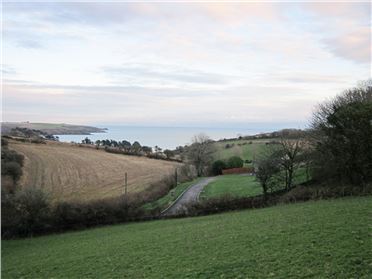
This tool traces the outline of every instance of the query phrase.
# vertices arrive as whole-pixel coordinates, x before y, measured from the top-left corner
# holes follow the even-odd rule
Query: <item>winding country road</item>
[[[200,193],[206,185],[210,183],[216,179],[216,177],[209,177],[203,179],[197,183],[189,187],[175,203],[163,212],[162,211],[162,216],[170,216],[175,215],[180,212],[181,212],[186,209],[189,204],[197,201]]]

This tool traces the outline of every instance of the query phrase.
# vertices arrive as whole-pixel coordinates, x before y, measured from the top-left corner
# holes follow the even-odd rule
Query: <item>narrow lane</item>
[[[197,183],[188,188],[189,189],[185,192],[183,194],[174,204],[162,213],[162,216],[170,216],[175,215],[180,212],[181,212],[186,209],[189,204],[197,201],[198,198],[200,193],[206,185],[207,185],[216,179],[216,177],[209,177],[204,179],[203,179]]]

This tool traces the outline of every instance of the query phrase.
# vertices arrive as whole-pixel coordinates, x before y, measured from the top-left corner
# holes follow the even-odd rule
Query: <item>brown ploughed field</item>
[[[144,157],[131,156],[125,155],[108,153],[102,150],[98,150],[94,148],[82,147],[66,143],[50,142],[46,144],[35,144],[12,141],[9,141],[9,147],[25,156],[25,164],[23,170],[24,173],[20,181],[21,187],[39,187],[45,190],[55,200],[71,200],[84,201],[119,196],[124,190],[124,180],[125,172],[128,172],[128,192],[137,192],[142,190],[149,186],[152,182],[156,182],[166,175],[173,173],[175,168],[181,166],[180,163],[151,159]]]

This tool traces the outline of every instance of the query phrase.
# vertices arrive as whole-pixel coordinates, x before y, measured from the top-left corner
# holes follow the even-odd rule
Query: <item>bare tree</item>
[[[213,155],[214,149],[213,142],[207,135],[203,134],[195,135],[192,140],[192,144],[187,148],[187,157],[190,162],[195,166],[197,173],[199,177],[203,175],[207,166],[209,166],[213,159]]]
[[[285,186],[286,190],[290,190],[293,185],[293,178],[295,171],[299,165],[299,156],[303,150],[304,143],[304,139],[295,138],[297,139],[291,138],[286,138],[282,137],[280,141],[280,147],[273,153],[273,157],[277,159],[280,165],[284,172]]]
[[[272,178],[280,171],[279,162],[276,158],[270,155],[262,155],[264,156],[260,156],[256,162],[256,168],[255,172],[257,180],[259,181],[262,187],[265,199],[267,198],[267,191],[268,193],[269,184]]]

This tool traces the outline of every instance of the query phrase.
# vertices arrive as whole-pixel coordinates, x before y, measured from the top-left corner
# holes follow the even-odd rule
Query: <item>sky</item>
[[[334,96],[371,76],[371,3],[365,2],[261,2],[240,3],[214,2],[109,2],[53,2],[5,2],[2,6],[2,121],[50,122],[78,124],[117,124],[143,126],[242,127],[254,123],[277,123],[294,127],[305,127],[317,104]]]

